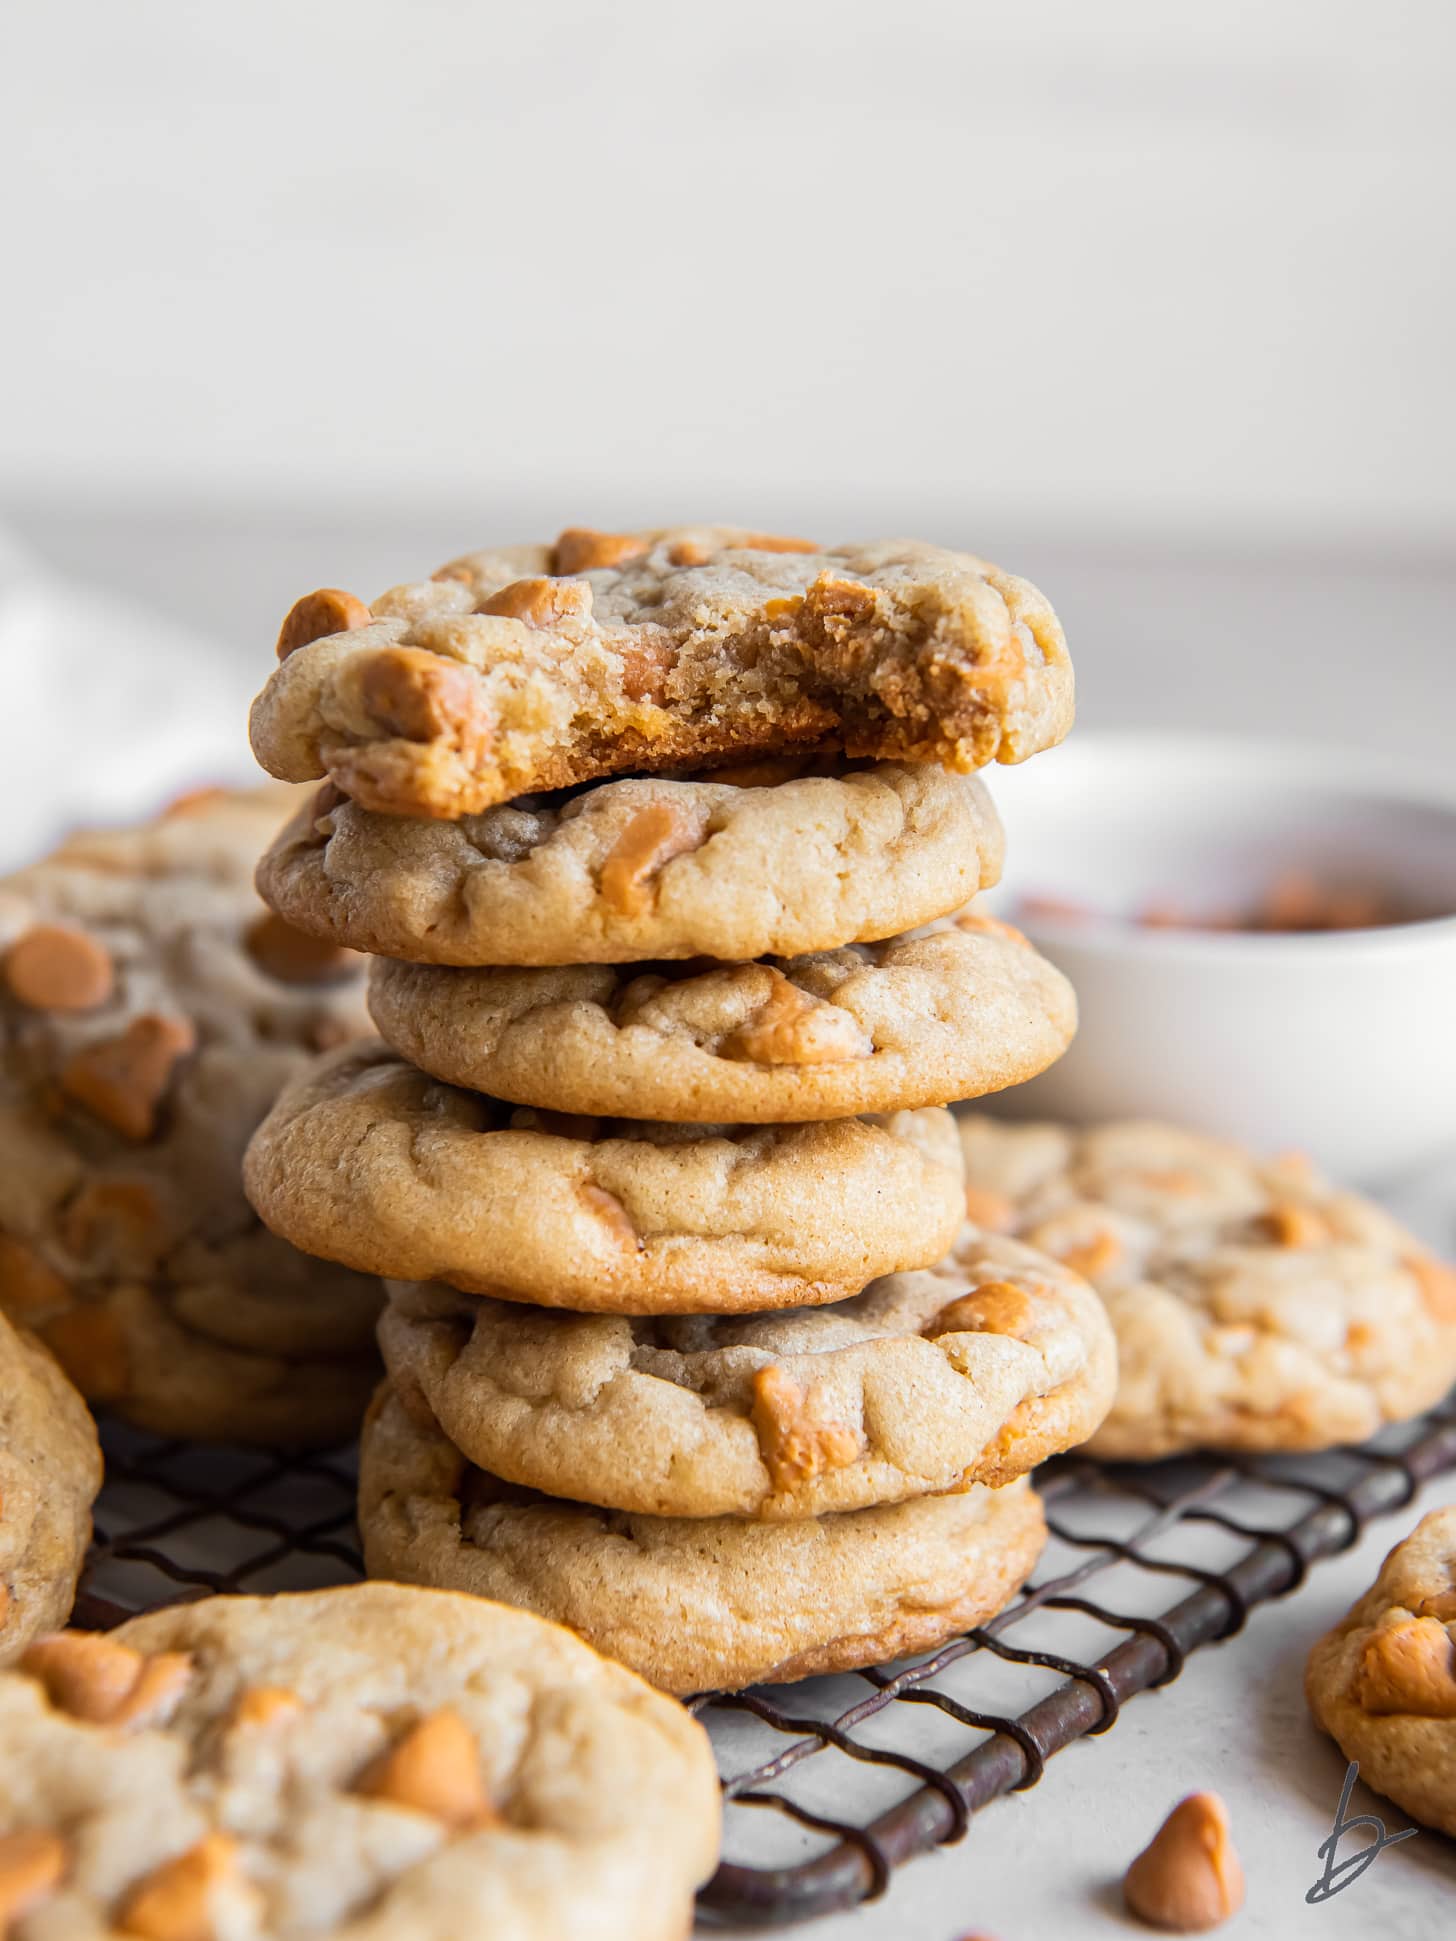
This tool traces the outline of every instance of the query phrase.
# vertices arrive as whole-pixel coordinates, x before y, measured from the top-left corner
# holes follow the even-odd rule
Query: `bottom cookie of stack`
[[[360,1521],[368,1570],[375,1577],[473,1592],[557,1621],[664,1690],[684,1695],[847,1670],[930,1649],[984,1622],[1008,1603],[1036,1564],[1047,1535],[1040,1502],[1026,1480],[779,1524],[728,1517],[658,1517],[605,1510],[509,1485],[468,1463],[416,1402],[409,1411],[387,1383],[371,1407],[361,1444]]]

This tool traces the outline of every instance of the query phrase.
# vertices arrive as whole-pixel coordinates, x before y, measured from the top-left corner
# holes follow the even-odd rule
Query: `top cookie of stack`
[[[305,931],[378,954],[370,1005],[390,1047],[344,1052],[284,1097],[252,1148],[248,1184],[265,1218],[304,1248],[393,1275],[552,1305],[630,1312],[740,1311],[848,1297],[880,1274],[931,1265],[951,1244],[964,1211],[947,1101],[1019,1083],[1060,1055],[1075,1021],[1070,989],[1014,932],[959,910],[1001,871],[1001,827],[974,768],[1050,746],[1071,723],[1071,671],[1056,617],[1034,588],[969,556],[905,541],[833,550],[721,527],[625,535],[565,531],[553,545],[473,555],[367,606],[337,590],[307,595],[284,620],[279,667],[253,709],[254,750],[277,775],[331,782],[277,839],[258,872],[264,898]]]

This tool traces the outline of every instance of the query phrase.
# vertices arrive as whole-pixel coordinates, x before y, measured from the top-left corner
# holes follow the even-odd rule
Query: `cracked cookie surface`
[[[980,1482],[999,1486],[1092,1434],[1112,1401],[1116,1363],[1111,1331],[1098,1298],[1080,1277],[1017,1243],[967,1227],[950,1254],[933,1268],[888,1276],[843,1303],[741,1317],[637,1318],[538,1311],[462,1295],[438,1285],[393,1284],[379,1334],[395,1391],[420,1396],[451,1441],[477,1466],[515,1484],[605,1507],[661,1516],[789,1520],[907,1500]]]
[[[370,813],[326,786],[279,835],[259,865],[258,885],[265,898],[291,925],[324,940],[408,961],[465,966],[547,966],[708,956],[727,961],[821,950],[887,937],[947,914],[999,879],[1003,852],[1001,824],[980,779],[895,763],[824,775],[796,773],[791,763],[785,779],[770,783],[648,777],[603,783],[570,796],[526,797],[456,823],[428,823]]]
[[[35,1644],[0,1682],[0,1907],[9,1941],[271,1941],[457,1941],[465,1932],[510,1941],[589,1931],[611,1941],[681,1941],[692,1925],[692,1893],[715,1861],[721,1808],[707,1735],[687,1713],[556,1626],[479,1600],[395,1585],[373,1584],[269,1598],[213,1598],[153,1612],[104,1635],[68,1631]]]
[[[1335,1188],[1299,1154],[1263,1161],[1235,1145],[1161,1123],[1110,1123],[1083,1132],[1050,1125],[1007,1124],[970,1114],[960,1121],[971,1214],[1065,1262],[1088,1277],[1106,1303],[1118,1341],[1120,1372],[1116,1401],[1089,1448],[1106,1458],[1140,1460],[1201,1447],[1256,1451],[1307,1450],[1367,1439],[1386,1423],[1405,1419],[1436,1403],[1456,1379],[1456,1274],[1381,1209],[1357,1194]]]
[[[36,1635],[63,1623],[69,1614],[91,1534],[91,1506],[101,1485],[102,1467],[95,1427],[81,1398],[48,1351],[28,1331],[12,1327],[0,1313],[0,1666],[12,1660]]]
[[[945,1251],[963,1217],[960,1160],[954,1122],[942,1109],[788,1126],[690,1126],[546,1115],[439,1084],[374,1040],[330,1054],[284,1092],[250,1144],[244,1171],[249,1196],[263,1218],[295,1245],[372,1273],[413,1281],[439,1279],[466,1291],[555,1307],[625,1313],[741,1311],[843,1298],[882,1273],[933,1261]]]
[[[1456,1506],[1427,1513],[1411,1534],[1388,1553],[1374,1585],[1312,1650],[1306,1668],[1305,1693],[1316,1723],[1335,1740],[1347,1759],[1358,1761],[1362,1780],[1419,1821],[1456,1837]]]
[[[370,1409],[361,1450],[360,1524],[371,1574],[474,1591],[553,1617],[665,1690],[681,1694],[805,1678],[927,1650],[985,1621],[1010,1600],[1036,1562],[1046,1537],[1040,1502],[1026,1481],[786,1523],[720,1518],[651,1517],[607,1511],[514,1488],[469,1465],[421,1409],[411,1413],[386,1384]]]
[[[298,782],[326,775],[361,805],[386,813],[446,819],[478,813],[514,796],[619,774],[833,747],[856,757],[932,762],[962,772],[994,760],[1014,763],[1061,740],[1073,721],[1073,676],[1061,627],[1046,600],[1029,584],[971,555],[905,540],[824,549],[729,528],[678,528],[633,534],[565,533],[554,543],[466,555],[424,583],[396,587],[369,606],[332,588],[306,596],[287,616],[278,643],[280,663],[252,708],[254,753],[272,774]]]
[[[466,970],[377,959],[371,967],[370,1008],[380,1032],[402,1055],[440,1079],[552,1110],[675,1120],[780,1122],[939,1104],[1003,1089],[1036,1075],[1063,1052],[1075,1028],[1075,999],[1067,980],[1014,931],[968,915],[925,934],[792,958],[733,964]]]
[[[82,833],[0,885],[0,1310],[39,1332],[86,1397],[162,1434],[269,1441],[342,1437],[358,1422],[375,1373],[371,1334],[380,1299],[378,1284],[310,1260],[272,1237],[252,1213],[241,1190],[241,1151],[279,1089],[319,1048],[368,1030],[360,959],[294,931],[261,905],[250,883],[257,853],[294,803],[293,791],[271,788],[240,796],[210,792],[139,828]]]

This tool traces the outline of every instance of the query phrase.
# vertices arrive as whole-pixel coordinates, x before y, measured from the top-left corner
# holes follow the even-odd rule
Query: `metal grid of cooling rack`
[[[1064,1458],[1039,1476],[1052,1538],[1030,1587],[994,1621],[922,1659],[784,1687],[705,1697],[692,1707],[713,1735],[729,1811],[724,1861],[700,1898],[705,1918],[755,1925],[784,1924],[845,1907],[883,1892],[897,1865],[964,1834],[975,1811],[1003,1793],[1035,1785],[1048,1758],[1076,1739],[1112,1728],[1128,1698],[1177,1677],[1190,1653],[1239,1630],[1255,1606],[1298,1588],[1311,1564],[1351,1546],[1369,1521],[1406,1505],[1424,1481],[1456,1466],[1456,1396],[1440,1409],[1361,1448],[1303,1457],[1185,1461],[1138,1468]],[[158,1440],[111,1424],[105,1434],[109,1471],[77,1619],[97,1626],[180,1596],[309,1588],[360,1576],[350,1452],[290,1457]],[[856,1768],[857,1816],[845,1817],[847,1768]]]

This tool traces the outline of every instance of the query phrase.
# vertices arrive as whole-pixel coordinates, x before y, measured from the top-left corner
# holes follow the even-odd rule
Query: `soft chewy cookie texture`
[[[0,1666],[9,1662],[37,1635],[66,1621],[91,1533],[91,1506],[101,1484],[102,1464],[94,1425],[84,1403],[50,1354],[29,1332],[14,1328],[0,1314]]]
[[[988,1619],[1008,1602],[1032,1569],[1046,1539],[1040,1503],[1024,1479],[994,1491],[983,1486],[880,1508],[774,1524],[739,1518],[664,1518],[621,1514],[516,1489],[470,1466],[422,1410],[408,1410],[386,1385],[370,1410],[362,1446],[360,1520],[370,1574],[467,1590],[551,1616],[663,1689],[681,1694],[797,1679],[872,1664],[934,1647]]]
[[[429,823],[371,813],[327,786],[282,831],[258,867],[259,891],[290,924],[319,939],[409,961],[459,965],[554,966],[707,956],[729,962],[769,955],[787,956],[885,938],[945,915],[1000,879],[1004,840],[996,812],[979,778],[901,763],[803,774],[791,763],[779,780],[645,777],[602,783],[571,795],[527,797],[455,822]]]
[[[514,796],[632,770],[658,770],[809,748],[971,769],[993,760],[1016,762],[1060,740],[1072,724],[1073,676],[1059,622],[1037,589],[971,555],[904,540],[830,548],[727,528],[680,528],[629,534],[565,531],[554,544],[470,554],[423,583],[394,588],[368,608],[354,596],[327,589],[304,597],[286,617],[277,648],[282,661],[253,707],[251,737],[260,762],[278,777],[298,782],[326,775],[363,806],[388,813],[443,818],[475,814]]]
[[[260,905],[250,881],[258,852],[294,799],[276,786],[250,795],[204,794],[144,827],[72,836],[51,857],[0,882],[0,1309],[38,1330],[87,1397],[157,1432],[212,1439],[325,1440],[349,1433],[363,1412],[376,1365],[370,1336],[380,1301],[379,1284],[308,1259],[274,1238],[253,1215],[241,1191],[241,1151],[279,1089],[318,1050],[366,1030],[360,959],[295,931]]]
[[[1112,1123],[1081,1132],[1050,1125],[1012,1125],[971,1114],[960,1122],[971,1216],[1015,1235],[1088,1276],[1106,1303],[1118,1341],[1120,1373],[1116,1402],[1089,1448],[1105,1458],[1143,1460],[1201,1447],[1259,1451],[1306,1450],[1365,1440],[1388,1422],[1406,1419],[1437,1402],[1456,1380],[1456,1275],[1381,1209],[1356,1194],[1336,1189],[1299,1155],[1263,1161],[1234,1145],[1166,1124]]]
[[[953,1239],[963,1211],[960,1157],[954,1122],[942,1109],[790,1126],[707,1126],[563,1119],[436,1083],[374,1040],[328,1055],[284,1092],[250,1143],[244,1166],[247,1193],[265,1221],[299,1248],[395,1279],[445,1281],[466,1291],[555,1307],[626,1313],[739,1311],[843,1298],[883,1272],[933,1262]]]
[[[1061,1055],[1075,1030],[1075,999],[1065,978],[1013,930],[968,914],[919,935],[788,959],[732,964],[462,970],[376,959],[371,969],[370,1008],[380,1032],[404,1057],[441,1079],[539,1107],[576,1113],[729,1122],[781,1122],[903,1109],[978,1096],[1029,1079]]]
[[[511,1482],[610,1508],[674,1517],[742,1516],[784,1521],[893,1503],[978,1482],[1002,1485],[1091,1434],[1112,1402],[1116,1352],[1102,1305],[1080,1277],[1027,1248],[968,1226],[949,1255],[932,1269],[893,1275],[834,1305],[739,1317],[635,1318],[536,1311],[427,1286],[393,1284],[379,1333],[395,1391],[420,1398],[454,1444],[478,1466]]]
[[[1421,1822],[1456,1837],[1456,1506],[1426,1514],[1413,1533],[1390,1551],[1372,1588],[1311,1651],[1306,1672],[1306,1695],[1316,1723],[1335,1740],[1347,1759],[1359,1762],[1361,1779]]]
[[[38,1642],[0,1683],[0,1911],[11,1941],[453,1941],[530,1941],[589,1932],[603,1941],[680,1941],[691,1929],[693,1890],[715,1864],[721,1806],[707,1735],[686,1712],[554,1625],[476,1599],[381,1583],[270,1598],[215,1598],[160,1610],[104,1635],[69,1632]]]

